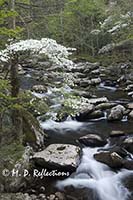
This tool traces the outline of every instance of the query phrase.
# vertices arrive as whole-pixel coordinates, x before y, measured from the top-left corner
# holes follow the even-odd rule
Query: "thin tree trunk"
[[[12,18],[12,28],[15,29],[16,27],[16,19],[14,15]],[[15,0],[11,0],[11,9],[14,13],[15,9]]]
[[[8,23],[10,24],[8,25],[10,29],[15,29],[16,27],[16,18],[17,17],[13,16],[9,18],[9,22]],[[9,7],[9,10],[13,12],[15,12],[15,0],[9,0],[9,5],[8,3]]]
[[[19,86],[18,71],[18,57],[16,56],[15,55],[11,61],[11,67],[10,71],[11,81],[11,85],[12,89],[11,87],[11,93],[12,97],[17,97],[19,93]]]

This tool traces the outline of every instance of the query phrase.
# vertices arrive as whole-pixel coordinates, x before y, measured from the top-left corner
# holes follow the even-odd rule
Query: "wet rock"
[[[32,87],[32,91],[39,92],[37,93],[42,93],[47,92],[47,88],[43,85],[35,85]]]
[[[133,136],[127,138],[123,141],[122,145],[128,152],[133,153]]]
[[[133,174],[129,174],[129,175],[123,178],[122,181],[123,185],[130,191],[130,195],[128,200],[132,200],[133,198]]]
[[[93,79],[89,79],[91,80],[85,79],[80,80],[80,86],[83,87],[88,87],[90,85],[96,85],[101,83],[101,79],[99,78],[95,78]],[[76,79],[76,81],[77,81],[77,80]]]
[[[133,84],[131,84],[127,86],[125,90],[129,92],[131,92],[133,89]]]
[[[65,200],[65,198],[64,194],[60,192],[56,192],[55,195],[58,199],[59,200]]]
[[[133,110],[129,113],[128,118],[128,119],[133,120]]]
[[[91,84],[91,80],[80,80],[80,87],[87,87]]]
[[[116,82],[112,80],[106,80],[104,83],[105,86],[114,87],[116,86]]]
[[[123,131],[119,130],[113,130],[112,132],[111,130],[110,137],[120,137],[125,135],[125,133]]]
[[[39,200],[47,200],[46,195],[44,194],[39,194]]]
[[[133,99],[133,91],[132,91],[128,93],[128,96],[131,96]]]
[[[109,116],[108,114],[108,121],[117,121],[122,119],[123,118],[124,110],[125,112],[125,107],[121,105],[118,105],[114,107],[111,109]]]
[[[89,74],[94,75],[99,75],[100,73],[100,69],[98,69],[91,71],[91,73]]]
[[[88,120],[90,114],[90,112],[91,114],[94,109],[94,105],[90,104],[89,103],[87,107],[82,109],[76,116],[76,118],[75,116],[76,120],[80,121],[84,121]]]
[[[103,146],[107,143],[106,140],[104,140],[99,136],[95,134],[88,134],[88,135],[81,137],[78,139],[80,143],[81,143],[87,146],[96,147]]]
[[[99,78],[94,78],[96,79],[91,79],[90,82],[91,85],[97,85],[101,83],[101,79]]]
[[[51,144],[44,150],[40,152],[34,154],[33,159],[35,162],[37,164],[43,167],[47,167],[51,169],[64,169],[72,171],[75,170],[78,165],[80,152],[80,148],[76,146],[67,144]]]
[[[55,196],[56,195],[52,194],[49,196],[49,200],[55,200]]]
[[[128,105],[127,103],[127,108],[129,109],[133,109],[133,103],[129,103]]]
[[[89,92],[85,91],[79,91],[77,90],[74,94],[78,96],[81,96],[82,98],[82,96],[86,98],[91,98],[92,96],[93,95]]]
[[[114,168],[119,168],[123,167],[123,158],[120,156],[115,152],[109,153],[111,152],[101,152],[96,154],[95,153],[94,158],[98,161],[108,165],[109,167]]]
[[[129,170],[133,170],[133,160],[125,160],[123,163],[123,167]]]
[[[116,106],[116,103],[112,103],[108,102],[106,103],[102,103],[96,106],[95,109],[97,109],[104,110],[112,108],[112,107]]]
[[[76,76],[80,78],[85,78],[87,76],[85,74],[77,72],[76,73],[75,71],[74,76]]]
[[[105,152],[108,151],[111,153],[115,152],[123,158],[125,158],[129,155],[127,151],[123,148],[119,146],[116,146],[114,147],[109,148],[105,149],[101,149],[105,151]]]
[[[97,119],[103,117],[104,117],[104,113],[100,110],[95,110],[97,111],[93,111],[91,114],[90,112],[89,119]]]

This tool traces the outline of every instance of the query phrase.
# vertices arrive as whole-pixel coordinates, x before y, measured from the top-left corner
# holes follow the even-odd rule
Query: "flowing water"
[[[97,148],[92,148],[86,147],[82,149],[82,155],[80,164],[75,173],[68,178],[64,180],[57,180],[56,185],[55,181],[49,180],[49,184],[46,184],[51,186],[46,186],[46,192],[50,193],[55,190],[55,187],[61,190],[65,190],[67,187],[67,194],[71,193],[71,189],[67,186],[72,186],[75,188],[74,193],[74,197],[77,194],[77,198],[69,198],[72,199],[79,199],[78,197],[82,195],[82,191],[86,190],[84,196],[79,200],[127,200],[130,195],[130,193],[126,187],[122,184],[125,179],[130,176],[133,175],[133,171],[130,171],[123,169],[120,171],[114,171],[106,165],[99,162],[94,159],[93,155],[100,150]],[[106,112],[104,117],[96,120],[91,120],[88,122],[78,122],[69,118],[63,122],[57,122],[51,119],[44,121],[44,122],[39,119],[40,124],[44,131],[49,135],[49,139],[47,145],[53,143],[66,143],[79,145],[77,139],[81,136],[91,133],[95,133],[100,135],[104,138],[108,138],[109,135],[112,130],[121,130],[127,133],[131,133],[133,129],[133,125],[131,122],[127,121],[126,116],[122,121],[115,123],[108,123],[106,119]],[[123,92],[114,87],[109,87],[102,84],[97,88],[95,89],[94,93],[99,97],[107,96],[110,101],[115,102],[119,102],[126,103],[132,100]],[[49,97],[52,103],[51,110],[53,116],[58,109],[60,109],[62,98],[63,97],[58,95],[53,94],[53,90],[54,89],[49,88],[47,93],[41,94],[33,92],[33,95],[39,98]],[[30,86],[34,85],[36,83],[32,77],[28,76],[23,81],[22,88],[27,89],[29,86],[29,80],[27,85],[27,80],[29,79],[31,83]],[[66,86],[65,90],[71,93],[71,88],[67,87]],[[110,147],[108,143],[105,148]],[[53,182],[55,184],[52,186]]]
[[[83,150],[83,154],[80,165],[79,166],[76,171],[76,173],[73,178],[66,178],[68,179],[62,181],[58,181],[56,185],[61,190],[70,185],[76,188],[88,188],[94,190],[97,195],[100,200],[125,200],[129,197],[130,193],[122,184],[121,180],[125,177],[131,175],[133,172],[126,170],[122,170],[118,172],[117,173],[113,171],[106,165],[96,161],[93,157],[93,156],[98,150],[98,148],[84,148]]]

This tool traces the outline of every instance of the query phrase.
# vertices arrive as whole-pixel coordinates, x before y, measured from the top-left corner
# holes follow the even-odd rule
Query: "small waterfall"
[[[98,150],[98,148],[88,148],[88,147],[83,149],[83,154],[81,162],[79,166],[76,171],[76,176],[75,174],[73,178],[66,178],[68,179],[62,181],[58,181],[56,185],[61,191],[65,187],[69,185],[71,185],[76,188],[86,188],[93,189],[97,194],[100,199],[101,200],[125,200],[129,197],[130,193],[129,192],[122,184],[122,178],[123,178],[131,174],[132,172],[124,169],[118,172],[114,172],[106,165],[96,161],[93,157],[93,156]]]

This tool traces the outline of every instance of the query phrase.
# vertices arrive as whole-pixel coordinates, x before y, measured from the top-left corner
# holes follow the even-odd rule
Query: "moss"
[[[6,159],[10,159],[13,160],[14,163],[13,164],[22,157],[22,156],[24,152],[24,146],[22,144],[18,143],[19,144],[15,143],[13,143],[9,145],[5,145],[0,148],[0,158],[4,159],[2,160]]]
[[[21,159],[24,152],[24,146],[20,144],[14,143],[13,143],[9,145],[5,145],[0,148],[0,162],[1,160],[0,169],[0,182],[2,181],[6,181],[4,176],[2,176],[2,170],[4,169],[8,169],[9,171],[12,170],[17,161],[19,161]]]

